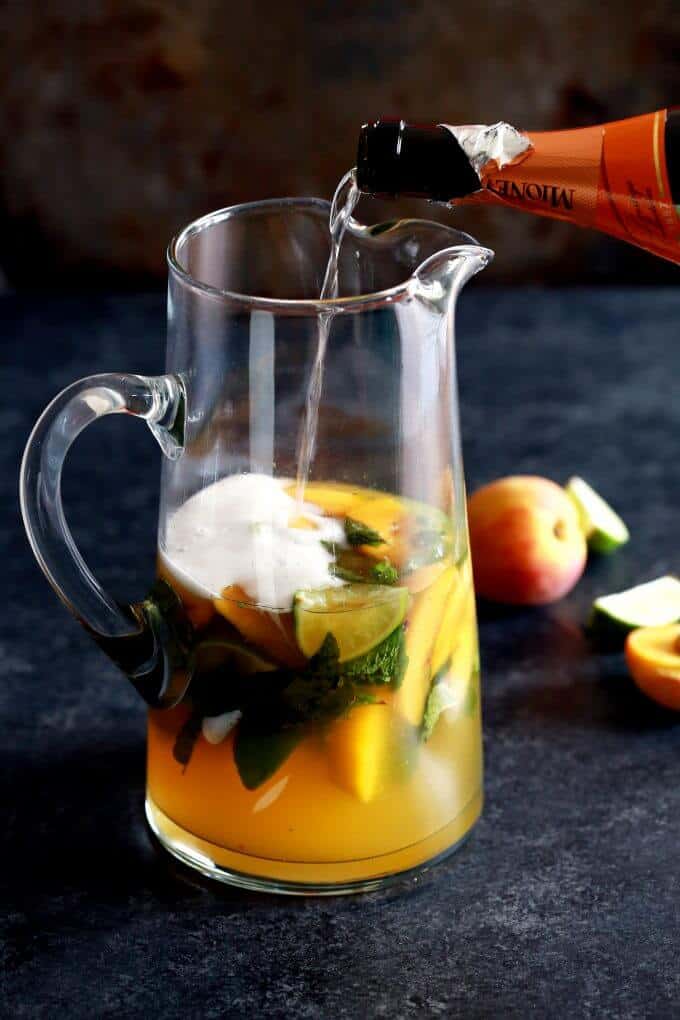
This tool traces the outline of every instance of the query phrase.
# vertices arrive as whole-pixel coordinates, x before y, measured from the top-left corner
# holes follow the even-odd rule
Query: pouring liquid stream
[[[322,392],[326,350],[330,331],[335,313],[330,308],[319,313],[318,321],[317,347],[306,396],[305,409],[297,445],[297,471],[295,496],[298,507],[303,503],[305,488],[308,480],[315,451],[320,401]],[[338,297],[338,260],[344,235],[361,194],[357,184],[355,170],[351,169],[343,176],[334,194],[329,217],[329,226],[331,242],[330,253],[320,294],[320,301]]]

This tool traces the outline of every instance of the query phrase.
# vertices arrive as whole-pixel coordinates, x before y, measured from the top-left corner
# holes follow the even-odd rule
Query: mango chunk
[[[249,596],[240,586],[233,585],[224,589],[221,598],[213,600],[217,612],[234,625],[246,640],[264,652],[275,661],[291,667],[304,665],[305,660],[298,648],[295,639],[292,613],[273,613],[249,604]]]
[[[447,604],[458,579],[458,573],[454,565],[450,565],[429,588],[415,596],[414,607],[409,617],[406,638],[406,651],[408,662],[401,685],[395,695],[395,708],[413,726],[420,726],[431,682],[434,648],[441,629]]]
[[[393,710],[389,704],[356,705],[346,717],[335,722],[328,736],[327,749],[330,768],[335,781],[343,788],[363,803],[368,803],[382,791],[387,775],[387,763],[389,759],[390,731]]]
[[[382,560],[386,557],[397,567],[401,566],[406,558],[408,547],[408,528],[409,514],[403,501],[388,495],[361,500],[353,507],[351,516],[379,534],[384,539],[383,543],[371,546],[360,546],[361,552],[374,559]]]
[[[455,629],[455,635],[451,657],[450,675],[452,679],[458,682],[468,683],[473,671],[479,667],[479,652],[477,630],[475,601],[470,591],[464,601],[458,625]]]
[[[365,497],[360,496],[360,490],[346,483],[318,483],[310,482],[305,486],[304,497],[304,502],[317,506],[329,516],[342,517],[349,515],[354,505]],[[285,489],[288,495],[295,497],[296,493],[296,484],[290,484]]]
[[[469,556],[458,568],[458,577],[448,598],[439,632],[436,639],[432,659],[432,676],[436,675],[446,663],[451,663],[449,672],[466,680],[473,668],[477,657],[477,633],[475,600]]]

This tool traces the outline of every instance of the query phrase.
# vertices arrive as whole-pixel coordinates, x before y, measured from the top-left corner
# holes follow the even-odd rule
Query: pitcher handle
[[[148,599],[136,604],[121,604],[111,597],[88,569],[75,544],[64,515],[61,493],[61,478],[64,461],[73,441],[88,425],[107,414],[130,414],[146,421],[166,456],[176,460],[183,451],[186,398],[182,378],[176,375],[146,376],[114,373],[87,377],[72,384],[55,397],[39,418],[29,438],[23,458],[20,477],[20,498],[23,520],[31,547],[43,572],[62,602],[129,678],[148,704],[166,708],[180,701],[189,681],[185,649],[191,645],[185,632],[189,625],[170,586],[160,584]]]

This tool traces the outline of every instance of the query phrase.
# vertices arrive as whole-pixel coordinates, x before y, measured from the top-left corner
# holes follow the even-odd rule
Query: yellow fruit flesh
[[[625,652],[628,667],[638,687],[651,698],[665,707],[680,711],[680,623],[665,626],[641,628],[630,633],[626,641]]]
[[[371,802],[382,789],[387,778],[386,769],[392,722],[390,705],[386,704],[356,706],[346,718],[337,721],[333,726],[327,740],[327,748],[331,773],[341,786],[363,803]]]
[[[463,579],[459,577],[454,582],[447,597],[442,619],[436,638],[432,655],[431,670],[433,676],[437,674],[451,659],[454,648],[460,637],[459,629],[456,625],[462,609],[466,593],[463,584]]]
[[[680,647],[677,643],[680,639],[680,624],[671,624],[666,626],[640,628],[632,632],[628,639],[628,648],[643,662],[652,669],[675,671],[680,679]]]
[[[214,607],[218,613],[236,627],[245,639],[272,659],[288,666],[303,665],[305,661],[295,642],[292,613],[272,613],[252,606],[246,592],[238,586],[231,586],[224,590],[222,598],[213,600]]]
[[[305,503],[314,505],[324,511],[331,516],[341,517],[350,515],[353,508],[361,499],[365,499],[365,491],[343,483],[311,483],[306,484],[303,498]],[[290,495],[296,497],[296,485],[292,484],[285,487],[285,491]]]
[[[447,601],[452,593],[457,574],[456,568],[451,565],[430,587],[416,596],[407,629],[407,650],[408,662],[401,685],[394,697],[394,707],[412,726],[420,726],[431,681],[434,649],[441,630]]]
[[[376,532],[385,540],[381,543],[373,546],[361,546],[361,552],[373,559],[380,560],[386,557],[397,567],[402,566],[406,558],[407,536],[404,531],[409,513],[403,502],[389,495],[365,499],[356,503],[353,507],[350,515]]]

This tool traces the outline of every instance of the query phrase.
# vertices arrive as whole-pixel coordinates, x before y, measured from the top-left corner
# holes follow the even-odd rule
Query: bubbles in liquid
[[[304,416],[298,440],[297,457],[296,499],[298,504],[302,503],[315,451],[319,410],[323,381],[326,348],[334,314],[330,307],[319,312],[318,319],[317,348],[307,391]],[[331,242],[330,252],[319,300],[332,299],[338,297],[338,261],[343,238],[361,194],[357,185],[355,167],[341,178],[334,195],[329,216],[329,227]]]

